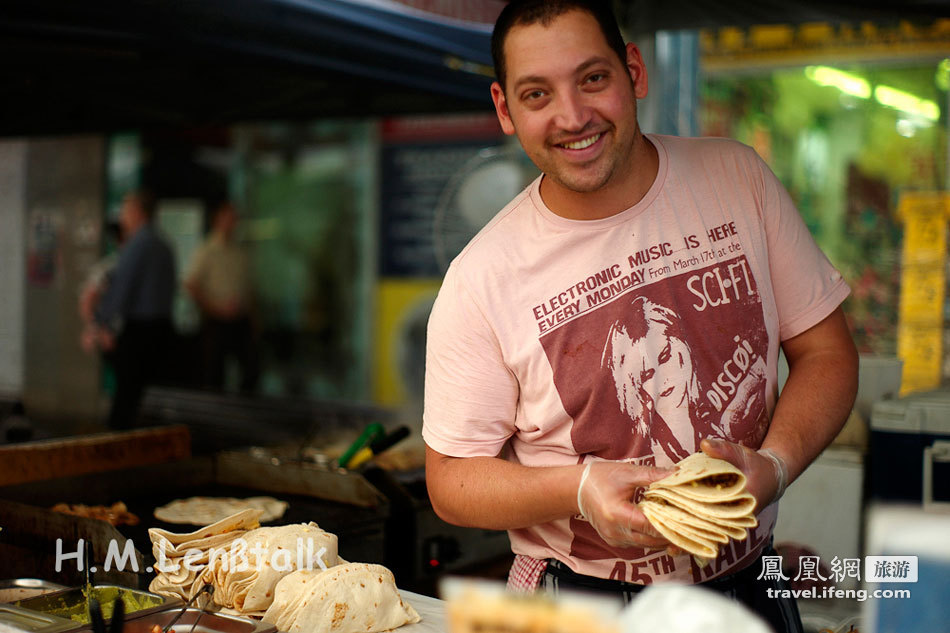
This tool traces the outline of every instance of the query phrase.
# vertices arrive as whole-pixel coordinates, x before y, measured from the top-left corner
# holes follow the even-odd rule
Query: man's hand
[[[776,461],[744,446],[719,439],[703,439],[701,443],[701,449],[708,456],[724,460],[732,464],[744,473],[747,478],[746,489],[756,498],[757,502],[754,512],[758,513],[780,496],[787,481],[787,471],[783,474],[780,467]]]
[[[644,487],[670,474],[668,470],[614,462],[593,462],[588,464],[578,488],[578,506],[581,513],[608,544],[617,547],[635,546],[660,549],[666,548],[672,545],[656,531],[636,505],[635,496],[638,488]]]

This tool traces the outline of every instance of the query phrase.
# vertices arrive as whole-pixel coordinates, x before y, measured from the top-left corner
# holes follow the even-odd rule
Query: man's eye
[[[523,95],[523,99],[527,101],[536,100],[540,99],[545,95],[544,91],[540,90],[534,90],[527,92]]]
[[[600,82],[606,79],[607,77],[606,73],[594,73],[586,77],[585,82],[588,83],[595,83]]]

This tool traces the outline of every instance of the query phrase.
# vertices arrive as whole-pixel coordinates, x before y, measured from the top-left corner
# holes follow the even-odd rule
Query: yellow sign
[[[421,408],[423,391],[425,348],[425,333],[429,314],[442,280],[422,279],[382,279],[378,285],[376,297],[375,356],[373,360],[374,391],[374,401],[385,406],[417,405]]]
[[[946,284],[947,224],[950,196],[939,192],[917,192],[902,194],[898,208],[898,215],[904,224],[901,283],[898,324],[898,355],[903,361],[903,372],[901,394],[936,388],[940,385],[942,377],[945,288]]]

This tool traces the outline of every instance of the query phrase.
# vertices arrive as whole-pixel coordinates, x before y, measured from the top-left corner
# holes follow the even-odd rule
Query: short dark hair
[[[506,62],[504,52],[504,44],[510,30],[516,26],[524,26],[539,23],[543,26],[548,26],[558,17],[572,10],[578,10],[586,12],[595,18],[610,48],[615,52],[622,63],[626,65],[626,47],[610,3],[606,0],[512,0],[502,11],[495,23],[491,40],[491,50],[496,78],[504,91],[506,78]]]

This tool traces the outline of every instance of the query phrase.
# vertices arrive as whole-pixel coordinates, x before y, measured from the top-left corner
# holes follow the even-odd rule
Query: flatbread
[[[262,523],[282,517],[289,504],[268,496],[251,497],[244,499],[225,497],[202,497],[198,496],[175,501],[155,509],[154,514],[155,518],[168,523],[199,525],[212,524],[242,511],[250,509],[262,511],[257,519]]]
[[[747,529],[759,524],[753,513],[757,500],[745,490],[746,476],[731,463],[697,452],[678,463],[673,473],[649,486],[639,506],[653,527],[672,543],[703,561],[717,557],[720,545],[730,541],[747,539]]]
[[[288,633],[377,633],[420,621],[420,617],[413,607],[402,600],[396,587],[393,575],[387,568],[377,564],[349,563],[335,566],[325,571],[296,571],[286,576],[277,584],[274,602],[264,615],[262,620],[276,626],[278,630]]]
[[[718,501],[707,500],[700,501],[683,494],[678,488],[666,489],[661,488],[654,490],[647,490],[644,494],[644,499],[661,499],[666,501],[670,504],[702,517],[712,520],[727,519],[743,520],[754,519],[751,513],[755,505],[755,498],[747,493]]]
[[[715,558],[718,554],[718,546],[715,541],[705,539],[688,533],[679,526],[665,521],[655,508],[648,507],[643,509],[644,514],[656,530],[674,545],[697,556],[709,559]]]
[[[724,460],[710,457],[700,452],[691,455],[676,464],[674,473],[655,483],[651,488],[676,488],[685,495],[700,500],[719,500],[739,493],[745,488],[746,476],[732,464]]]
[[[247,532],[242,538],[247,549],[243,566],[240,559],[228,560],[220,556],[213,559],[208,568],[217,589],[213,597],[220,606],[233,609],[243,614],[265,611],[273,603],[275,586],[285,576],[301,568],[307,568],[321,570],[320,562],[309,557],[320,557],[324,566],[329,568],[338,564],[338,540],[336,536],[323,530],[315,523],[297,524],[275,527],[263,527]]]
[[[678,523],[710,531],[720,531],[724,536],[737,540],[743,540],[746,535],[746,526],[737,525],[731,522],[719,518],[714,522],[670,504],[660,499],[646,499],[640,503],[642,508],[652,506],[662,509],[660,514],[665,514],[670,519]]]

